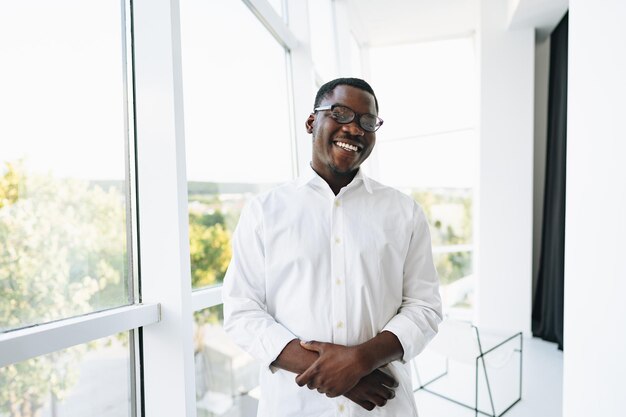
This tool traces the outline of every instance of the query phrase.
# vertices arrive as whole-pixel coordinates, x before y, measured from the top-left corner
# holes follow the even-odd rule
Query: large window
[[[133,303],[132,241],[130,233],[126,95],[125,69],[126,65],[124,10],[119,2],[102,2],[25,0],[17,2],[3,2],[0,8],[0,156],[0,331],[9,336],[48,323],[58,323],[88,314]],[[39,415],[66,416],[130,416],[131,367],[127,332],[105,341],[95,341],[0,367],[0,416],[23,417]],[[10,346],[0,348],[4,361],[12,351]]]
[[[132,416],[131,373],[128,332],[78,345],[11,365],[0,370],[0,415],[4,417],[33,417],[37,416],[54,417],[82,417],[87,416],[110,417]]]
[[[87,5],[77,1],[54,2],[29,0],[3,4],[0,16],[0,48],[4,62],[0,68],[0,165],[0,282],[0,299],[11,302],[0,304],[0,330],[17,328],[129,303],[126,217],[124,75],[121,10],[119,4],[102,2],[96,5]]]
[[[182,48],[189,219],[189,229],[192,287],[198,289],[221,285],[231,257],[231,238],[242,208],[251,197],[275,184],[292,179],[294,170],[293,143],[291,135],[286,50],[244,3],[228,0],[209,2],[201,0],[182,0],[181,7]],[[197,409],[198,416],[227,415],[247,417],[256,415],[259,365],[232,342],[222,329],[222,306],[217,296],[194,312],[194,339]]]
[[[468,317],[473,304],[474,282],[472,261],[473,247],[473,216],[475,179],[477,174],[477,139],[476,134],[477,80],[474,61],[474,39],[470,38],[436,41],[396,46],[372,48],[370,54],[373,83],[380,101],[385,124],[379,134],[372,167],[383,182],[400,188],[412,196],[423,207],[430,224],[435,264],[439,274],[445,313]]]
[[[109,0],[100,2],[24,0],[0,5],[0,236],[0,417],[118,417],[191,415],[197,410],[198,415],[246,416],[255,414],[258,365],[229,341],[222,328],[221,284],[230,258],[230,239],[243,205],[255,194],[294,177],[297,155],[293,114],[309,111],[310,74],[295,75],[291,68],[310,68],[308,40],[299,43],[286,21],[307,21],[307,3],[277,0],[181,0],[179,11],[168,1]]]
[[[185,107],[185,127],[192,269],[192,282],[194,289],[221,283],[230,258],[230,238],[244,204],[251,196],[277,183],[291,179],[293,174],[288,101],[285,50],[242,2],[226,0],[211,2],[200,0],[182,0],[181,5],[183,76]]]

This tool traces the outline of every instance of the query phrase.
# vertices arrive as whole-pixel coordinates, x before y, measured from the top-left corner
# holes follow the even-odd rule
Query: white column
[[[145,417],[196,416],[195,399],[195,379],[193,358],[190,268],[183,118],[179,5],[177,0],[134,0],[134,21],[137,160],[140,271],[143,302],[161,302],[162,321],[156,324],[143,329]]]
[[[622,0],[604,0],[592,1],[570,0],[569,31],[568,118],[567,161],[564,328],[564,396],[563,415],[568,417],[609,416],[624,415],[623,397],[626,386],[626,303],[623,299],[626,295],[626,162],[626,49],[623,44],[626,37],[626,3]]]
[[[478,34],[478,46],[480,61],[480,166],[477,209],[479,224],[476,237],[477,247],[475,258],[478,281],[476,319],[479,325],[529,333],[531,318],[532,255],[533,139],[534,41],[534,29],[507,30],[507,3],[500,0],[484,0],[481,4],[480,28]]]

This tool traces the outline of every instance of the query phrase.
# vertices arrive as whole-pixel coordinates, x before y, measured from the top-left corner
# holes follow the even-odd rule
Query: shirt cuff
[[[268,327],[253,348],[254,352],[251,352],[254,356],[261,359],[261,366],[268,368],[274,373],[278,369],[270,365],[272,364],[290,341],[296,339],[297,337],[279,323],[275,323]]]
[[[392,318],[382,330],[391,332],[397,337],[404,351],[403,356],[400,360],[402,363],[406,363],[415,357],[423,348],[425,344],[425,339],[423,334],[417,325],[408,318],[402,314],[398,314]]]

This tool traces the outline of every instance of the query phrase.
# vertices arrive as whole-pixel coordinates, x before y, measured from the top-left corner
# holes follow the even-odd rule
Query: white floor
[[[522,400],[503,415],[507,417],[562,417],[562,370],[563,356],[561,351],[557,350],[556,345],[536,338],[524,338],[523,367]],[[415,394],[420,417],[473,417],[475,412],[421,390]]]

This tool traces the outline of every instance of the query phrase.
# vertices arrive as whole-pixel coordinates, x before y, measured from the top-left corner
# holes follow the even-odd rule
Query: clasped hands
[[[301,342],[300,345],[307,350],[317,352],[320,357],[307,369],[296,377],[296,382],[300,387],[305,385],[310,389],[315,389],[319,392],[331,398],[343,395],[367,410],[371,410],[376,406],[384,406],[389,399],[395,397],[395,391],[391,388],[396,388],[399,384],[393,377],[371,366],[372,361],[368,357],[367,352],[357,346],[350,347],[329,343],[313,341],[309,342]]]

